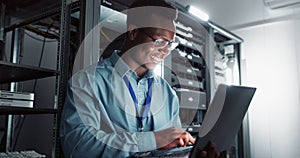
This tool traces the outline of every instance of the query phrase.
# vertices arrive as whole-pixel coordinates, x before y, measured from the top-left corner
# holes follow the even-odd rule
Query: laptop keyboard
[[[177,158],[188,158],[189,154],[193,147],[194,146],[187,146],[183,147],[177,147],[165,150],[156,150],[140,153],[134,155],[134,157],[138,158],[142,158],[159,157],[167,157],[172,158],[170,157]]]

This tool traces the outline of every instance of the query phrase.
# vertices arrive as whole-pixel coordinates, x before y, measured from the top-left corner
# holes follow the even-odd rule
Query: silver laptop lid
[[[195,146],[192,151],[191,157],[196,154],[199,149],[203,149],[208,142],[211,141],[215,143],[217,151],[223,151],[230,148],[234,141],[240,127],[243,119],[246,113],[254,94],[257,89],[253,87],[237,86],[230,85],[220,84],[217,89],[215,94],[209,106],[199,132],[197,140]]]

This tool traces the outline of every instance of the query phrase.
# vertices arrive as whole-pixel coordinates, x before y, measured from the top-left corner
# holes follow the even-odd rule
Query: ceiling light
[[[264,0],[264,4],[272,9],[276,9],[288,7],[295,6],[299,6],[300,2],[300,0]]]
[[[204,12],[197,8],[193,6],[188,5],[187,8],[189,12],[190,13],[204,21],[208,21],[209,20],[209,16]]]

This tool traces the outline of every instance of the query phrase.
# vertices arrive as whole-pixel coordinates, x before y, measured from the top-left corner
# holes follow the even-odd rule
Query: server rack
[[[60,16],[62,5],[60,0],[27,1],[7,0],[0,0],[1,19],[0,34],[0,70],[1,74],[0,79],[0,88],[16,92],[23,90],[22,86],[34,80],[34,90],[36,85],[37,79],[46,78],[51,84],[45,92],[48,96],[46,101],[41,99],[43,94],[37,94],[37,100],[35,100],[33,108],[14,107],[0,106],[1,125],[5,124],[5,133],[0,146],[1,152],[21,154],[15,151],[30,149],[40,152],[40,148],[45,145],[47,149],[41,153],[50,157],[55,157],[56,149],[56,142],[58,138],[58,120],[60,113],[62,101],[66,86],[67,73],[68,69],[63,66],[64,61],[68,59],[66,54],[61,54],[57,48],[50,54],[55,58],[52,62],[50,68],[41,67],[40,62],[38,66],[28,63],[24,64],[21,60],[23,56],[24,33],[28,31],[33,32],[38,36],[44,37],[46,42],[50,39],[60,44],[60,36],[56,33],[60,31]],[[27,121],[42,118],[44,122],[40,121],[36,128],[29,130],[23,126],[25,117]],[[29,140],[32,144],[25,147],[23,143],[27,144],[28,138],[32,139],[33,135],[37,133],[32,131],[39,131],[40,128],[43,133],[38,133],[39,139]],[[21,146],[16,146],[16,143],[20,138],[26,142],[20,142]],[[39,55],[36,49],[31,50],[33,56]],[[25,130],[23,139],[19,136],[21,130]],[[4,52],[7,45],[11,47],[11,50]],[[7,34],[11,34],[12,40],[7,39]],[[41,144],[33,144],[34,140]],[[42,27],[49,27],[44,31]],[[35,40],[43,41],[36,37]]]

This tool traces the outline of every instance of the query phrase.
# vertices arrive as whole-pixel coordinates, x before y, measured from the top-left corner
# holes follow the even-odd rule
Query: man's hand
[[[187,132],[179,128],[175,127],[171,127],[160,131],[154,132],[155,137],[158,150],[159,149],[167,149],[172,148],[178,146],[186,146],[190,141],[193,145],[195,143],[195,139]],[[205,146],[205,148],[199,151],[199,158],[218,158],[220,155],[220,153],[216,151],[215,150],[215,144],[211,142],[207,142],[209,143]]]
[[[186,146],[190,141],[193,145],[195,143],[195,139],[187,132],[179,128],[175,127],[170,127],[172,128],[167,128],[167,129],[155,132],[154,131],[156,142],[157,148],[160,149],[167,149],[172,148],[178,146]]]
[[[215,151],[215,144],[211,142],[208,142],[208,143],[203,150],[200,150],[199,155],[200,157],[198,158],[218,158],[220,155],[220,153]]]

